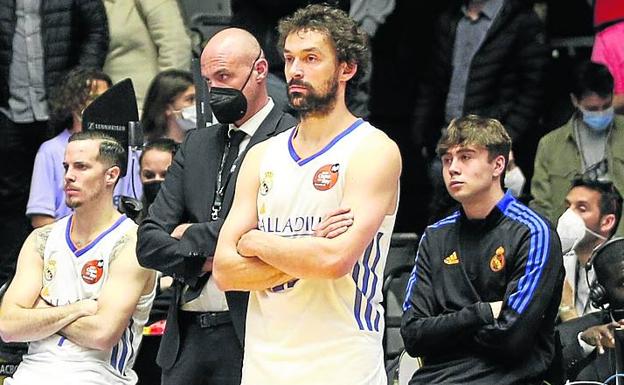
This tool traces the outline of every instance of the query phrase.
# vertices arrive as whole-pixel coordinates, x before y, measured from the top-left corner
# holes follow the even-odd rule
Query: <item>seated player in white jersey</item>
[[[401,162],[398,146],[382,132],[350,113],[346,107],[345,94],[361,77],[367,63],[367,42],[364,35],[344,12],[326,6],[314,5],[298,11],[280,22],[281,45],[283,49],[290,104],[301,114],[301,124],[251,149],[242,165],[232,208],[221,231],[214,261],[213,274],[219,286],[225,290],[250,290],[250,296],[247,316],[242,385],[323,384],[360,385],[386,385],[382,346],[383,314],[381,288],[385,263],[398,204],[398,190]],[[354,224],[335,238],[313,237],[323,214],[341,207],[351,209]]]
[[[82,132],[71,136],[64,156],[66,204],[75,209],[74,214],[33,231],[24,244],[18,259],[16,274],[3,299],[0,308],[0,335],[5,342],[29,342],[29,349],[12,378],[5,379],[5,385],[136,384],[136,375],[131,369],[155,293],[155,273],[139,266],[135,254],[136,224],[114,209],[112,197],[114,187],[120,175],[120,166],[124,160],[125,152],[117,141],[98,132]]]

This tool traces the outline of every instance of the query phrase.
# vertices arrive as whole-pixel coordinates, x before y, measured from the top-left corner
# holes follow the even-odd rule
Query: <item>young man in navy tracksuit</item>
[[[425,365],[414,374],[410,384],[540,384],[554,354],[554,322],[560,301],[563,275],[561,248],[557,234],[544,219],[503,191],[502,185],[512,140],[498,120],[469,116],[452,121],[437,149],[442,161],[444,181],[451,196],[462,204],[459,211],[427,228],[421,240],[414,268],[408,284],[401,331],[407,351],[413,356],[421,356]]]

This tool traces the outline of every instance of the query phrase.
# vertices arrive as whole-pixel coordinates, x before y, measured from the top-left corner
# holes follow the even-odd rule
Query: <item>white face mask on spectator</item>
[[[196,107],[194,104],[179,110],[179,115],[181,116],[175,119],[178,125],[183,131],[187,131],[193,129],[197,127],[196,111]]]
[[[504,182],[505,187],[510,190],[514,197],[518,197],[522,195],[523,188],[526,182],[526,178],[519,167],[515,167],[512,169],[507,171],[505,175]]]
[[[568,208],[561,216],[558,221],[557,229],[562,245],[562,251],[564,254],[575,248],[587,235],[590,235],[605,241],[607,238],[591,230],[586,227],[583,219],[570,208]]]

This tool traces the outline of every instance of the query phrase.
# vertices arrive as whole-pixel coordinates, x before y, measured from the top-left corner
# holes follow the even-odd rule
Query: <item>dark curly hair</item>
[[[110,77],[98,69],[78,66],[69,71],[61,80],[59,84],[52,90],[48,101],[50,110],[49,124],[56,134],[67,128],[71,127],[73,123],[73,112],[77,112],[82,110],[90,99],[91,90],[93,81],[100,80],[106,82],[110,88],[112,84]]]
[[[347,13],[339,9],[326,5],[314,4],[298,10],[293,14],[280,20],[278,27],[279,36],[278,45],[278,51],[283,52],[286,38],[292,33],[310,30],[325,34],[331,41],[335,49],[338,62],[344,62],[357,65],[357,71],[347,84],[346,93],[347,99],[353,94],[358,84],[368,70],[370,58],[368,53],[369,47],[368,37],[364,31],[359,28],[354,20],[349,17]]]
[[[172,69],[161,72],[155,76],[150,85],[147,92],[143,107],[143,114],[141,120],[144,134],[149,141],[165,136],[167,132],[167,119],[165,112],[169,104],[173,103],[176,97],[193,85],[193,78],[190,72],[176,69]]]

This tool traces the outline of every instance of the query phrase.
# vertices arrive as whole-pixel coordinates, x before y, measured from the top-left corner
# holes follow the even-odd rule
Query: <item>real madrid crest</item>
[[[501,246],[496,249],[495,254],[490,260],[490,269],[494,272],[498,272],[502,270],[505,266],[505,252],[504,248]]]
[[[273,172],[271,171],[266,171],[263,176],[260,182],[260,194],[264,196],[268,194],[268,192],[272,189],[273,185]]]
[[[313,178],[313,185],[317,190],[321,191],[325,191],[330,189],[337,183],[339,174],[340,165],[337,163],[335,164],[328,164],[321,167],[317,170]]]
[[[43,271],[43,276],[46,281],[51,281],[54,277],[56,273],[56,261],[54,260],[48,260],[45,265]]]

